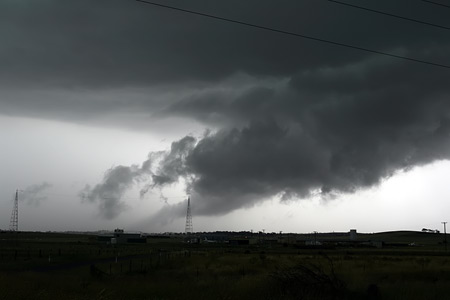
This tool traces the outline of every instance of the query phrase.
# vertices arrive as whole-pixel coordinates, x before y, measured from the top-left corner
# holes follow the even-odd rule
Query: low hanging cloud
[[[450,152],[450,122],[448,117],[449,107],[440,101],[428,102],[425,107],[422,102],[409,103],[409,116],[402,117],[402,107],[407,102],[397,101],[397,106],[380,100],[376,103],[369,100],[351,101],[340,109],[332,102],[309,109],[304,123],[302,118],[279,121],[271,118],[253,121],[242,128],[223,129],[198,139],[188,136],[173,143],[171,149],[165,153],[160,153],[153,171],[148,173],[146,190],[171,185],[182,179],[187,183],[187,187],[195,202],[195,213],[199,215],[221,215],[241,208],[250,207],[270,197],[280,195],[282,200],[307,198],[318,192],[325,196],[334,193],[349,193],[379,184],[382,179],[390,177],[398,170],[404,170],[440,159],[448,159]],[[117,167],[106,174],[104,182],[90,191],[89,199],[100,198],[106,217],[115,217],[124,206],[119,200],[124,191],[134,183],[143,180],[143,172],[131,171],[129,167]],[[165,220],[183,215],[184,209],[166,208],[157,213],[159,219]],[[399,118],[389,119],[371,114],[384,107]],[[178,216],[162,216],[166,211]],[[348,114],[349,110],[358,110],[357,114]],[[414,109],[421,110],[420,114],[413,114]],[[124,171],[127,176],[116,176]],[[371,111],[364,105],[372,105]],[[116,196],[111,200],[111,193]]]
[[[124,207],[120,201],[120,195],[135,182],[147,182],[142,192],[171,185],[182,180],[193,199],[193,209],[196,215],[222,215],[237,209],[249,207],[273,196],[279,196],[281,201],[307,198],[318,193],[325,196],[342,193],[350,193],[379,184],[382,179],[388,178],[397,172],[436,161],[450,158],[450,91],[438,72],[433,73],[435,80],[424,82],[422,77],[409,65],[370,57],[341,67],[298,72],[288,79],[284,78],[279,79],[279,84],[253,86],[236,95],[226,98],[209,93],[210,99],[219,99],[217,105],[206,102],[202,97],[190,97],[167,109],[173,114],[188,116],[209,123],[214,115],[221,120],[222,128],[198,138],[187,136],[172,143],[171,149],[165,152],[151,153],[145,163],[153,167],[146,172],[132,171],[126,166],[127,176],[116,176],[116,171],[107,173],[103,183],[91,190],[90,200],[113,192],[116,198],[103,200],[102,209],[114,211],[105,215],[114,218]],[[166,220],[184,215],[185,211],[178,205],[165,208],[156,214],[158,220]],[[393,84],[388,78],[391,73],[404,74]]]
[[[28,205],[38,206],[44,201],[48,198],[47,197],[44,193],[47,190],[52,187],[52,184],[51,184],[47,182],[43,182],[40,184],[30,185],[23,190],[19,199]]]
[[[97,203],[100,216],[110,220],[117,217],[120,213],[128,208],[126,203],[121,200],[125,192],[136,184],[145,182],[145,186],[141,189],[140,194],[142,198],[149,189],[160,188],[176,182],[181,178],[189,178],[189,173],[187,172],[185,162],[186,156],[192,149],[196,140],[192,137],[188,136],[178,141],[173,143],[170,151],[164,152],[150,152],[147,159],[140,166],[136,165],[128,166],[116,166],[106,171],[102,183],[98,184],[93,187],[86,185],[84,189],[79,192],[79,197],[84,201],[92,203]]]
[[[107,219],[112,219],[118,216],[123,211],[127,209],[127,205],[121,199],[126,191],[136,182],[144,178],[150,174],[151,162],[149,154],[149,159],[142,163],[140,167],[136,165],[128,166],[116,166],[106,171],[102,183],[98,184],[93,187],[86,185],[84,189],[79,192],[79,197],[84,201],[98,204],[99,215]]]

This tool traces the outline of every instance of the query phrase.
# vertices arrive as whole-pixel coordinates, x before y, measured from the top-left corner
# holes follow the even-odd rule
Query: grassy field
[[[131,245],[112,245],[98,244],[94,236],[47,233],[0,233],[0,299],[448,299],[450,294],[450,256],[444,251],[442,235],[413,232],[392,232],[358,236],[359,240],[385,240],[385,247],[381,249],[349,246],[310,248],[287,243],[234,246],[226,244],[186,244],[179,238],[163,239],[149,239],[147,244]],[[336,240],[336,235],[318,235],[319,240]],[[413,241],[417,246],[405,247]]]

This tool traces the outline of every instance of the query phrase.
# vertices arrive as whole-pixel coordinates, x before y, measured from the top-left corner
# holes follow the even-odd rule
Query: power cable
[[[43,197],[55,197],[66,198],[81,197],[82,199],[86,199],[87,197],[88,196],[84,195],[66,194],[56,193],[38,193],[37,197],[38,196]],[[115,199],[119,198],[123,200],[142,200],[142,198],[138,197],[110,197],[98,196],[98,198],[108,200]],[[175,199],[185,199],[188,197],[184,196],[164,196],[164,199],[170,200]],[[160,197],[159,195],[158,198]]]
[[[346,6],[363,10],[380,14],[400,19],[417,23],[430,26],[448,30],[450,30],[450,27],[440,25],[423,21],[415,19],[389,13],[364,7],[347,3],[335,0],[329,0],[327,1]]]
[[[450,8],[450,5],[448,5],[432,1],[424,0],[421,1],[429,3],[436,5],[442,6],[445,7]]]
[[[278,33],[320,42],[367,52],[399,59],[416,62],[417,63],[425,64],[443,68],[450,69],[450,66],[409,57],[394,54],[362,47],[357,46],[334,41],[324,39],[292,32],[273,28],[255,24],[237,20],[231,19],[210,14],[202,13],[201,12],[184,9],[178,7],[170,6],[148,1],[144,0],[135,0],[135,1],[150,5],[164,8],[182,12],[214,19],[232,23],[260,29]]]

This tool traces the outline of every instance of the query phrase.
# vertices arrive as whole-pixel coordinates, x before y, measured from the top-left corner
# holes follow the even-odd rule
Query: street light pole
[[[447,222],[441,222],[444,226],[444,237],[445,251],[447,251],[447,245],[446,230],[446,226]]]

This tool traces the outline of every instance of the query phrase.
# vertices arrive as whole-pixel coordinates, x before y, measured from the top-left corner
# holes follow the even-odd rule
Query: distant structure
[[[356,241],[357,239],[357,230],[355,229],[350,229],[349,236],[350,240],[352,241]]]
[[[19,193],[18,188],[16,191],[14,203],[12,214],[11,216],[9,230],[12,231],[18,231],[18,191]]]
[[[186,218],[185,233],[192,233],[193,231],[193,227],[191,211],[190,204],[190,197],[188,197],[188,201],[187,210]]]
[[[97,236],[97,241],[112,245],[119,244],[141,243],[146,243],[147,238],[140,233],[124,232],[124,230],[122,229],[116,228],[113,233],[104,234],[100,235]]]

